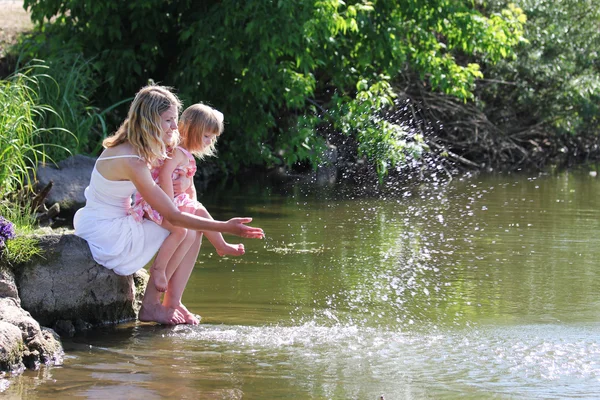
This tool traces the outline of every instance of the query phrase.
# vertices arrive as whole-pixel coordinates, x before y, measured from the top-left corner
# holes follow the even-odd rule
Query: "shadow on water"
[[[183,301],[204,318],[199,326],[164,327],[135,323],[94,331],[65,342],[67,353],[64,366],[28,372],[6,384],[4,394],[32,398],[196,398],[225,399],[260,398],[360,399],[487,398],[595,398],[600,390],[600,343],[597,293],[600,288],[598,218],[600,187],[598,181],[583,172],[554,175],[525,176],[507,175],[470,177],[444,185],[436,183],[397,189],[393,196],[356,195],[339,187],[320,187],[297,183],[278,185],[247,181],[202,194],[201,200],[216,218],[223,219],[236,215],[251,215],[267,234],[266,241],[244,241],[248,253],[241,258],[221,257],[205,242]]]

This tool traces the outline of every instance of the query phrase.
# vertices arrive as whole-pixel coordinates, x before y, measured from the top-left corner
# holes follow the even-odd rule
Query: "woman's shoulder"
[[[98,158],[99,161],[106,160],[107,163],[114,164],[124,165],[126,164],[135,166],[140,165],[147,165],[147,162],[141,157],[140,157],[132,146],[126,143],[123,143],[116,146],[107,148],[102,152]]]
[[[140,157],[129,147],[122,144],[105,149],[100,155],[97,160],[96,167],[101,174],[106,178],[110,180],[131,180],[132,176],[136,176],[148,170],[147,163]]]
[[[134,148],[126,143],[123,143],[113,147],[107,148],[102,152],[98,158],[99,160],[106,159],[137,162],[142,161],[145,163],[144,159],[138,155]]]
[[[101,154],[100,157],[108,156],[112,157],[113,156],[118,156],[132,154],[132,155],[136,154],[135,150],[134,150],[133,146],[126,142],[114,146],[105,148]]]

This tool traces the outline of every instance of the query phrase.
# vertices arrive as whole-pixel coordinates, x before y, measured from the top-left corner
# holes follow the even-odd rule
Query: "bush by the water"
[[[203,100],[226,113],[226,134],[219,140],[219,161],[225,171],[251,166],[317,167],[326,144],[336,145],[347,166],[361,157],[382,176],[432,152],[471,167],[539,167],[560,157],[583,160],[593,157],[597,141],[600,92],[600,66],[597,49],[600,0],[533,0],[455,1],[360,1],[314,0],[267,2],[208,2],[143,0],[129,3],[111,2],[25,0],[37,30],[20,43],[23,58],[44,57],[62,95],[41,94],[61,117],[55,120],[77,136],[54,135],[55,143],[65,143],[73,152],[95,153],[102,138],[114,130],[122,118],[125,104],[113,115],[97,110],[126,102],[148,79],[175,87],[186,104]]]
[[[512,54],[514,46],[521,42],[525,17],[520,9],[512,6],[493,13],[471,1],[440,0],[424,2],[404,1],[360,1],[314,0],[265,2],[213,1],[207,2],[146,0],[133,2],[110,2],[25,0],[42,39],[36,56],[43,58],[64,51],[80,51],[84,60],[91,60],[101,85],[95,95],[109,105],[130,96],[150,79],[176,87],[186,103],[205,101],[224,112],[227,120],[226,133],[220,141],[220,162],[232,170],[251,165],[316,166],[326,143],[351,146],[358,157],[366,156],[381,175],[427,150],[422,135],[387,117],[386,113],[405,87],[417,81],[429,90],[442,92],[465,101],[472,99],[476,80],[482,77],[478,61],[495,62]]]

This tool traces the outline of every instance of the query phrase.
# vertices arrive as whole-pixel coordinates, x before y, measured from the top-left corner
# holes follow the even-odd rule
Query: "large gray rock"
[[[20,304],[20,298],[19,298],[14,275],[12,271],[6,266],[0,265],[0,298],[4,297],[8,297],[13,298]]]
[[[5,321],[0,321],[0,371],[9,371],[16,372],[21,371],[24,367],[23,360],[23,356],[25,349],[21,331],[18,326],[17,326]]]
[[[30,312],[37,321],[46,326],[54,326],[59,320],[64,327],[64,321],[72,321],[73,325],[85,326],[115,323],[136,318],[139,309],[136,297],[136,288],[133,276],[120,276],[101,266],[93,260],[87,242],[71,233],[39,235],[39,244],[44,254],[15,269],[16,280],[22,307]]]
[[[27,368],[34,369],[39,368],[40,364],[51,364],[58,365],[62,363],[63,350],[58,336],[50,329],[40,327],[39,323],[31,317],[29,313],[22,309],[13,298],[0,298],[0,319],[2,323],[0,337],[7,342],[0,343],[0,367],[5,370],[17,370],[23,363]],[[9,324],[19,329],[20,338],[16,336],[17,330],[8,326]]]
[[[144,269],[131,276],[120,276],[94,262],[87,242],[68,231],[52,232],[38,236],[42,255],[27,263],[11,267],[0,265],[0,371],[18,371],[24,368],[36,369],[42,364],[62,364],[63,351],[59,336],[53,330],[39,325],[53,326],[63,335],[73,335],[75,331],[88,329],[94,326],[130,320],[136,318],[142,295],[148,281],[148,274]]]
[[[73,213],[85,204],[84,190],[89,184],[91,175],[96,159],[81,155],[77,155],[59,162],[56,166],[48,164],[38,166],[36,173],[39,187],[44,188],[52,180],[53,186],[45,200],[46,205],[49,207],[58,202],[61,212]]]

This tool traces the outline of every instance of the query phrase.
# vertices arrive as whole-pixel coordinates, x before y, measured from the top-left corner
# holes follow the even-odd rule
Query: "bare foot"
[[[187,323],[185,317],[178,309],[166,307],[160,304],[146,305],[142,304],[138,315],[138,319],[143,322],[156,322],[160,324],[170,325],[174,325]]]
[[[240,256],[244,254],[245,254],[245,249],[243,244],[234,244],[224,243],[224,244],[220,246],[215,248],[218,254],[221,256],[229,255],[234,256]]]
[[[165,271],[152,266],[150,269],[150,277],[155,287],[158,292],[166,292],[168,287],[168,282]]]
[[[194,325],[198,325],[200,321],[201,317],[192,313],[181,303],[180,303],[176,305],[169,305],[169,309],[170,308],[174,309],[181,313],[184,319],[186,324]]]

